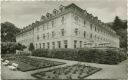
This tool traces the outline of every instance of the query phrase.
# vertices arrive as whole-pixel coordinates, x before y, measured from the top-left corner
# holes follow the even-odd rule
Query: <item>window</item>
[[[90,35],[90,38],[92,38],[92,32]]]
[[[39,35],[37,35],[37,40],[39,40]]]
[[[75,28],[75,35],[78,35],[78,28]]]
[[[55,42],[52,42],[53,48],[54,50],[55,48]]]
[[[52,31],[52,37],[56,36],[55,35],[54,31]]]
[[[74,18],[77,23],[78,23],[78,21],[79,17],[77,16],[74,17]]]
[[[56,42],[58,43],[58,48],[61,48],[61,41]]]
[[[95,32],[97,30],[96,26],[95,28]]]
[[[39,43],[40,47],[41,49],[41,43]]]
[[[47,39],[49,39],[49,33],[47,33]]]
[[[64,29],[61,29],[61,35],[64,36]]]
[[[45,39],[45,34],[43,34],[43,39]]]
[[[52,27],[54,27],[54,21],[52,21]]]
[[[84,27],[86,24],[86,20],[84,20]]]
[[[45,50],[45,43],[43,43],[43,47]]]
[[[64,15],[61,20],[61,23],[64,24]]]
[[[74,48],[78,47],[77,46],[77,40],[74,40]]]
[[[37,31],[39,31],[39,25],[37,28]]]
[[[45,25],[43,23],[43,30],[45,30]]]
[[[47,22],[47,29],[49,29],[49,22]]]
[[[47,47],[49,50],[49,47],[50,43],[48,41],[47,43]]]
[[[92,29],[92,22],[90,25],[91,31]]]
[[[80,49],[82,46],[82,41],[80,41]]]
[[[64,40],[64,48],[68,48],[67,41],[68,40]]]
[[[86,36],[86,31],[84,31],[84,39]]]
[[[36,49],[38,46],[36,42],[36,44]]]

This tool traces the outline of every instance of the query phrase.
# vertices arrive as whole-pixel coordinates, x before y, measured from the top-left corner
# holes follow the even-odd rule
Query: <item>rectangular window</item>
[[[47,33],[47,39],[49,39],[49,33]]]
[[[96,27],[95,26],[95,31],[97,31]]]
[[[61,48],[61,41],[56,42],[58,43],[58,48]]]
[[[39,25],[37,28],[37,31],[39,31]]]
[[[80,41],[80,48],[82,48],[82,41]]]
[[[64,15],[61,20],[61,23],[64,24]]]
[[[75,35],[78,35],[78,28],[75,28]]]
[[[54,27],[54,21],[52,21],[52,27]]]
[[[43,39],[45,39],[45,34],[43,34]]]
[[[64,36],[64,29],[61,29],[61,35]]]
[[[47,43],[47,47],[49,50],[50,45],[49,47],[50,43],[48,41]]]
[[[92,22],[90,25],[90,29],[92,30]]]
[[[47,23],[46,26],[47,24],[47,29],[49,29],[49,22],[47,22]]]
[[[36,44],[36,48],[38,48],[37,42]]]
[[[55,35],[54,30],[52,33],[52,39]]]
[[[45,30],[45,27],[43,23],[43,30]]]
[[[74,40],[74,48],[77,48],[77,40]]]
[[[39,40],[39,35],[37,35],[37,40]]]
[[[68,44],[67,40],[64,40],[64,48],[68,48]]]
[[[86,20],[84,20],[84,27],[86,24]]]
[[[54,50],[55,48],[55,42],[52,42],[53,48]]]
[[[84,31],[84,39],[86,36],[86,31]]]
[[[41,43],[39,43],[40,47],[41,49]]]
[[[92,38],[92,32],[90,35],[90,38]]]
[[[45,43],[43,43],[43,47],[45,50]]]

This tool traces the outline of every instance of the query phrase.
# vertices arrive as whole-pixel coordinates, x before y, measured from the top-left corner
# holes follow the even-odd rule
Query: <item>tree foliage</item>
[[[22,50],[26,48],[27,47],[19,43],[11,42],[5,42],[3,43],[2,41],[1,48],[1,53],[4,54],[13,54],[17,51],[15,50]]]
[[[112,29],[116,31],[117,35],[119,35],[120,43],[120,47],[126,49],[127,47],[127,21],[123,20],[122,20],[117,16],[116,16],[112,26]]]
[[[30,43],[29,47],[29,51],[33,51],[35,49],[33,43]]]
[[[5,23],[1,23],[1,41],[4,42],[16,42],[16,34],[21,31],[20,30],[19,28],[18,28],[13,24],[9,22],[3,22]]]

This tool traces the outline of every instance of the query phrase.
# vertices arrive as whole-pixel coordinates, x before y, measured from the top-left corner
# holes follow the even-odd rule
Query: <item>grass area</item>
[[[79,64],[75,64],[75,65],[63,67],[50,70],[36,73],[35,73],[31,75],[39,79],[83,79],[88,76],[95,73],[96,72],[102,69],[100,68],[99,68],[83,65]]]
[[[12,56],[14,57],[10,57],[6,58],[8,57],[5,58],[10,61],[12,63],[17,63],[18,65],[18,70],[25,72],[25,71],[29,71],[43,68],[55,66],[65,64],[65,63],[60,62],[52,61],[41,59],[32,58],[25,56],[15,56],[17,57]]]

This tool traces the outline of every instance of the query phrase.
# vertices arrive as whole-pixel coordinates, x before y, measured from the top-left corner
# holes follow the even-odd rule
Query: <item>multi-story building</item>
[[[98,17],[94,17],[91,13],[90,15],[86,10],[84,10],[72,3],[73,4],[71,4],[67,6],[60,5],[59,8],[59,10],[54,9],[53,12],[54,13],[47,13],[46,16],[43,16],[42,14],[40,21],[37,21],[28,26],[23,29],[22,30],[16,37],[17,42],[21,43],[27,46],[29,46],[30,43],[33,43],[36,49],[37,48],[46,48],[50,49],[59,48],[78,48],[89,47],[108,46],[115,47],[119,48],[119,38],[116,34],[116,32],[111,29],[108,25],[98,20]]]

